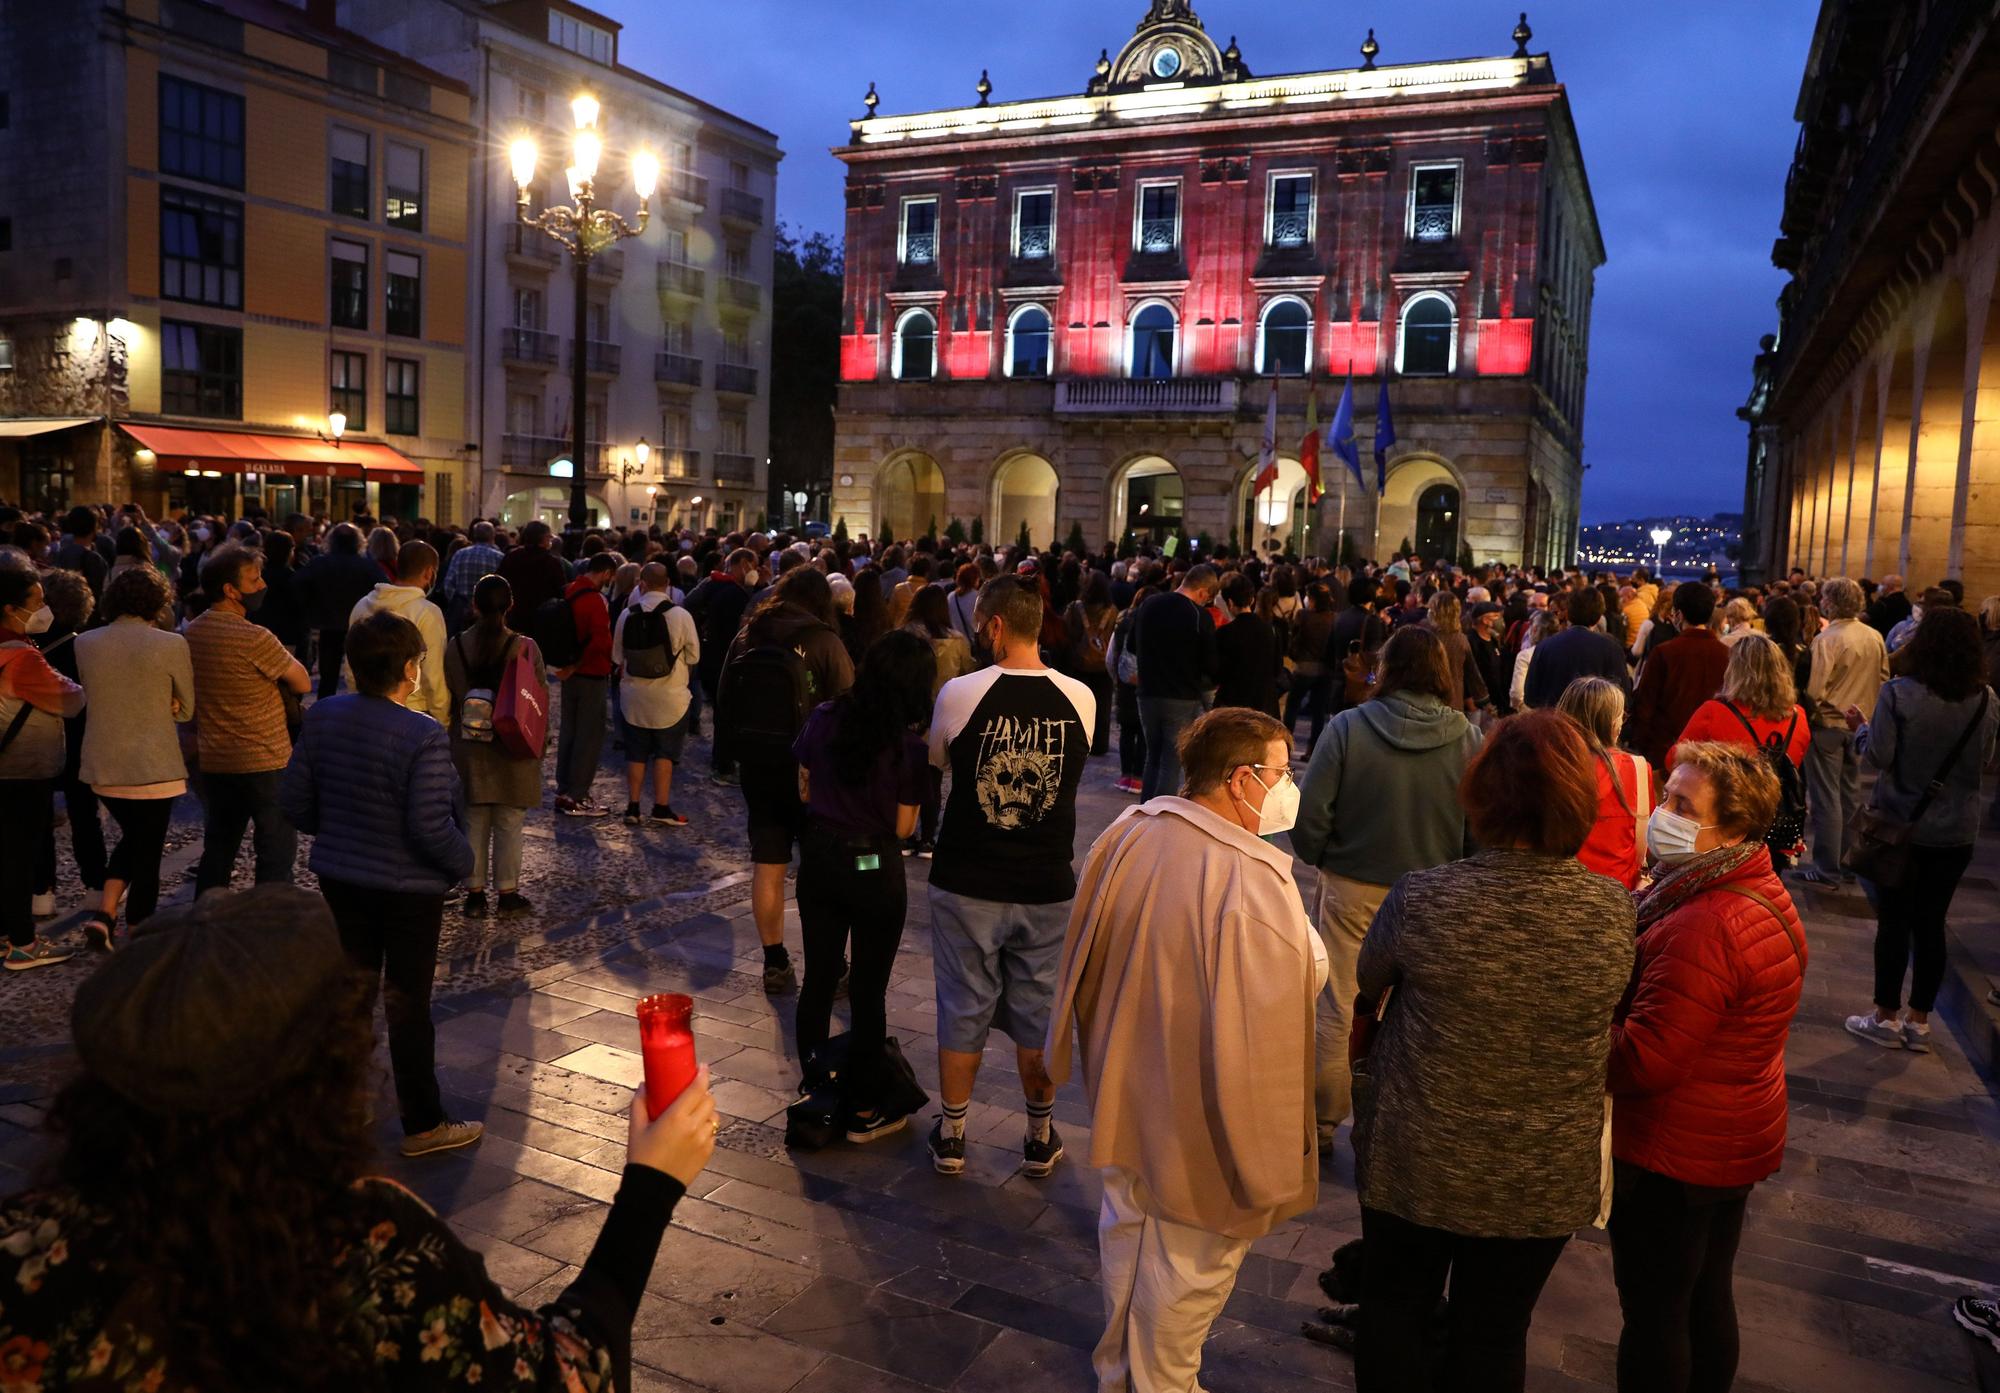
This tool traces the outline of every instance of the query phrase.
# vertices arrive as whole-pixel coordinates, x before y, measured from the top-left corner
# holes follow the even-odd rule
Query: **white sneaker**
[[[1872,1013],[1846,1017],[1845,1028],[1853,1035],[1886,1048],[1902,1048],[1906,1042],[1900,1022],[1882,1020]]]

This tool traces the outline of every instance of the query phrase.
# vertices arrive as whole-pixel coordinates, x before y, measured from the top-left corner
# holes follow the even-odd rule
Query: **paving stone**
[[[822,1351],[793,1342],[724,1315],[709,1315],[650,1292],[642,1298],[634,1323],[632,1353],[634,1361],[718,1393],[783,1393],[822,1363]]]
[[[970,1366],[950,1387],[953,1393],[1019,1393],[1023,1390],[1062,1390],[1085,1389],[1095,1383],[1087,1351],[1016,1330],[1002,1330],[975,1358]]]
[[[934,1388],[949,1387],[999,1331],[991,1324],[880,1290],[871,1290],[836,1278],[822,1277],[763,1324],[770,1331]]]

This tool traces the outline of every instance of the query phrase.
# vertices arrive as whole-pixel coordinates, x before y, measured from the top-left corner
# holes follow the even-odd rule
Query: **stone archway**
[[[1375,551],[1378,558],[1386,558],[1392,549],[1400,549],[1406,539],[1417,546],[1420,527],[1420,504],[1428,490],[1445,485],[1456,493],[1459,505],[1451,508],[1454,525],[1462,523],[1464,490],[1462,482],[1446,461],[1431,455],[1406,455],[1391,462],[1379,506]],[[1451,552],[1446,559],[1457,562],[1458,538],[1463,536],[1463,526],[1455,526]],[[1533,548],[1532,539],[1526,545]]]
[[[940,467],[927,455],[912,452],[891,459],[878,473],[875,484],[875,524],[877,537],[906,541],[926,534],[935,525],[941,529],[945,521],[945,481]]]
[[[1140,455],[1125,462],[1112,476],[1106,510],[1106,535],[1121,546],[1128,539],[1141,544],[1159,545],[1183,528],[1185,496],[1181,475],[1172,463],[1159,455]]]
[[[996,544],[1014,542],[1025,522],[1031,542],[1038,547],[1052,546],[1061,540],[1056,535],[1058,511],[1059,477],[1048,460],[1030,453],[1019,453],[1002,460],[992,476],[987,515],[992,521],[987,533]]]

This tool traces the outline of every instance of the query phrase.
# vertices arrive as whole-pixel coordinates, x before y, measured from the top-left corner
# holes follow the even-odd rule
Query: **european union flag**
[[[1354,408],[1352,375],[1350,370],[1334,419],[1327,428],[1325,440],[1336,456],[1345,462],[1356,480],[1357,487],[1364,487],[1354,429]]]
[[[1386,493],[1386,457],[1388,450],[1397,440],[1392,418],[1386,373],[1380,384],[1376,416],[1374,446],[1374,457],[1376,465],[1378,497]],[[1357,482],[1359,477],[1357,464]]]

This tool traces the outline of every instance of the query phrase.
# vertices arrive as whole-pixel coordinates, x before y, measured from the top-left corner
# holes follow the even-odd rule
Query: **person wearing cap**
[[[323,700],[312,706],[280,787],[280,800],[291,823],[314,838],[309,860],[350,955],[371,980],[382,980],[391,1062],[402,1117],[404,1154],[414,1156],[468,1145],[480,1139],[482,1125],[448,1118],[435,1075],[430,999],[446,895],[473,869],[463,792],[451,758],[446,728],[403,705],[422,677],[424,637],[412,622],[385,609],[369,614],[348,629],[346,656],[356,693]]]
[[[367,984],[354,974],[331,915],[316,895],[274,883],[157,914],[77,989],[71,1031],[82,1071],[52,1105],[65,1144],[44,1186],[0,1201],[1,1387],[36,1388],[631,1388],[631,1324],[674,1207],[712,1155],[717,1118],[705,1071],[651,1123],[634,1095],[622,1181],[589,1257],[563,1293],[534,1311],[511,1303],[445,1221],[400,1184],[373,1176],[367,1121],[374,1074]]]

